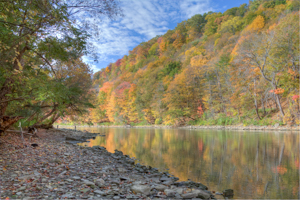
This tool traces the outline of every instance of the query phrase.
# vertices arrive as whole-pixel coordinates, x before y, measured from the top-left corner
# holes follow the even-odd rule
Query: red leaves
[[[299,99],[300,97],[300,95],[293,95],[292,100],[295,101]]]
[[[116,66],[119,67],[121,65],[122,59],[118,59],[115,63]]]
[[[117,96],[121,96],[124,92],[125,90],[130,88],[131,84],[128,82],[125,81],[123,82],[116,87],[115,92]]]
[[[279,165],[280,166],[274,167],[273,166],[272,170],[275,174],[277,171],[277,173],[282,175],[286,173],[287,172],[287,168],[284,167]]]

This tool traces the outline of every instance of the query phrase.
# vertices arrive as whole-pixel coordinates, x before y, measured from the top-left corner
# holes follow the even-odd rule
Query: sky
[[[217,12],[223,12],[230,8],[239,6],[244,3],[248,3],[248,0],[120,0],[120,6],[123,10],[124,16],[120,17],[113,21],[108,19],[103,20],[100,26],[101,31],[100,39],[96,40],[91,39],[90,42],[94,43],[98,57],[99,57],[97,62],[92,57],[84,56],[82,60],[90,65],[94,73],[114,62],[125,55],[136,46],[142,42],[145,42],[158,35],[162,35],[170,29],[174,29],[177,25],[179,23],[190,18],[196,14],[203,14],[210,11]]]

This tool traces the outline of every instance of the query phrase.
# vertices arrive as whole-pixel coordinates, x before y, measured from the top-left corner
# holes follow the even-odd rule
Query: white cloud
[[[82,59],[82,61],[88,64],[91,68],[94,73],[100,70],[98,68],[95,64],[93,64],[89,58],[85,56],[83,56]]]
[[[96,46],[96,50],[99,56],[99,60],[103,62],[113,62],[112,57],[119,56],[120,58],[140,43],[148,40],[158,35],[162,35],[170,29],[173,29],[174,23],[178,23],[189,18],[194,15],[199,13],[201,14],[213,10],[210,5],[210,0],[136,0],[121,0],[121,7],[123,8],[124,16],[117,21],[112,22],[108,20],[104,20],[100,26],[101,31],[100,40],[90,41]]]
[[[184,0],[186,1],[181,1],[180,6],[181,11],[183,15],[183,17],[185,17],[189,18],[196,14],[202,14],[209,11],[212,11],[213,9],[210,5],[210,0]]]

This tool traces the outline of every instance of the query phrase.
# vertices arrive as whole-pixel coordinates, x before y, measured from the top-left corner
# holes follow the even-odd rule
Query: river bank
[[[160,172],[155,168],[138,164],[133,159],[119,151],[112,153],[108,152],[104,147],[83,147],[76,145],[77,141],[83,141],[88,138],[92,138],[96,135],[87,132],[75,131],[62,129],[62,130],[53,129],[51,130],[39,130],[37,138],[25,138],[24,144],[28,147],[23,146],[21,136],[14,134],[8,134],[1,138],[0,149],[0,174],[1,178],[0,183],[0,198],[21,199],[89,199],[169,199],[169,198],[186,199],[198,198],[205,199],[214,198],[213,193],[207,190],[208,188],[202,184],[190,181],[184,182],[178,182],[178,178],[171,175],[166,172]],[[31,144],[36,144],[38,147],[32,147]]]
[[[218,125],[202,126],[193,125],[187,126],[179,126],[181,127],[162,125],[143,125],[139,126],[123,125],[91,125],[93,126],[85,125],[55,125],[55,127],[74,127],[75,130],[75,126],[78,127],[102,127],[123,128],[157,128],[168,129],[172,128],[185,129],[210,129],[223,130],[221,129],[228,130],[238,130],[259,131],[300,131],[300,126],[298,125],[289,126],[285,125],[286,126],[281,126],[278,124],[276,124],[272,126],[257,126],[251,125],[253,126],[234,125],[222,126]]]

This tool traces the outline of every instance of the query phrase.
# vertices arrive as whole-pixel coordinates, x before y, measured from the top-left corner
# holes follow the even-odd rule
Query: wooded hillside
[[[97,91],[96,109],[90,109],[90,114],[85,121],[94,123],[109,122],[120,124],[170,124],[174,125],[193,124],[231,124],[235,123],[254,124],[269,124],[280,123],[287,124],[300,123],[299,118],[299,0],[252,0],[249,5],[245,4],[229,9],[223,13],[216,13],[212,12],[196,15],[189,19],[178,24],[175,29],[140,44],[126,55],[95,74],[93,78],[93,84]]]

